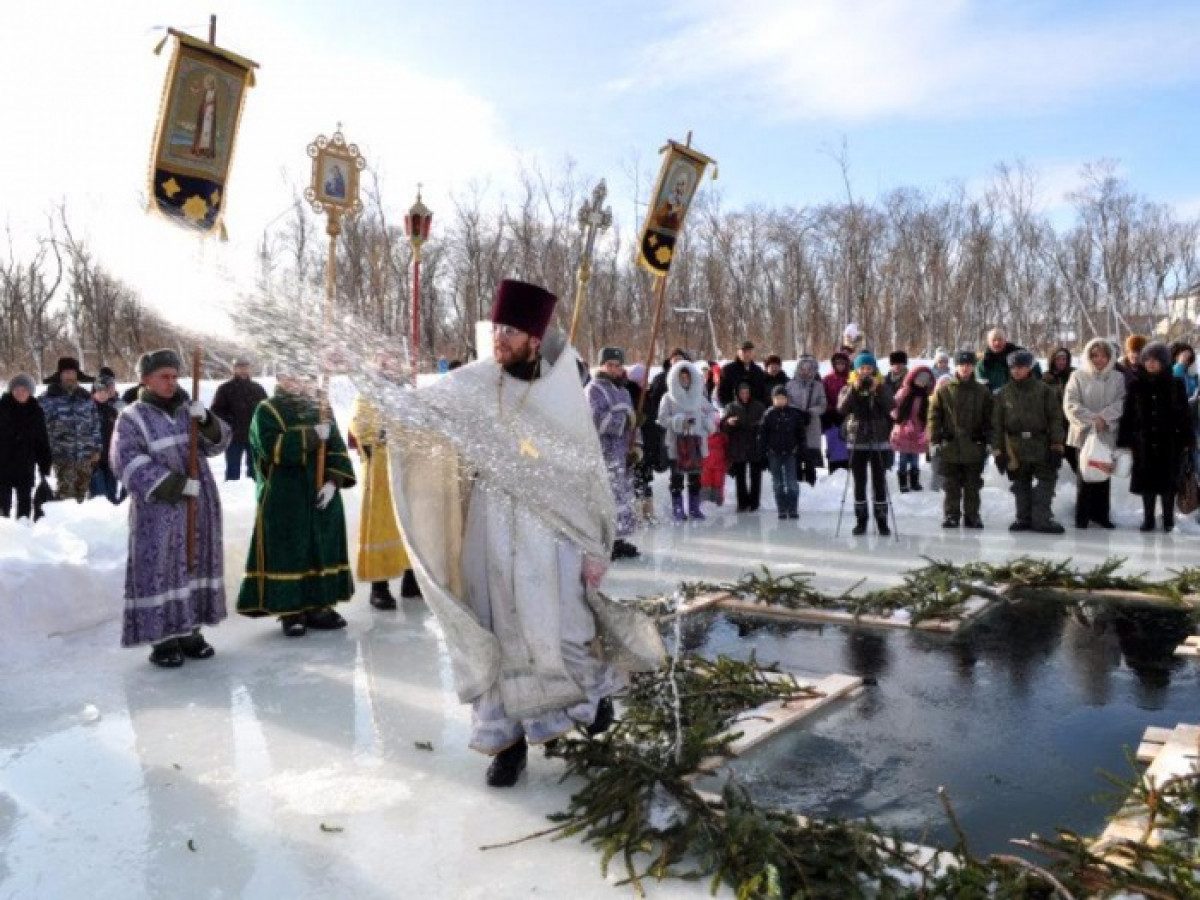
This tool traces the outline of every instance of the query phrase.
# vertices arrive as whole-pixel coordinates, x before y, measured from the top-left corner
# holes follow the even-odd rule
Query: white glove
[[[331,481],[327,481],[318,493],[316,499],[315,505],[318,510],[325,510],[329,505],[336,494],[337,488],[335,484]]]
[[[189,415],[194,419],[202,421],[207,415],[207,409],[203,401],[197,399],[190,402],[189,407]]]
[[[332,426],[330,422],[326,421],[327,422],[320,422],[313,427],[320,441],[327,441],[331,433]]]
[[[199,496],[200,490],[200,481],[197,479],[193,479],[189,478],[186,482],[182,492],[185,497],[195,498]]]

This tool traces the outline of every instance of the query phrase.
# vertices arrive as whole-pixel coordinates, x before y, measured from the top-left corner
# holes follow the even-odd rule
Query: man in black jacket
[[[123,406],[118,407],[117,392],[115,379],[102,368],[93,386],[92,396],[100,420],[101,434],[100,458],[92,472],[89,488],[89,499],[102,496],[114,504],[119,504],[124,498],[124,493],[121,485],[111,467],[109,459],[109,448],[116,421]]]
[[[250,361],[240,357],[234,361],[234,377],[219,385],[210,408],[213,413],[229,425],[232,431],[232,438],[225,453],[226,463],[225,481],[239,480],[242,459],[244,454],[247,477],[253,478],[252,459],[249,442],[249,429],[254,412],[259,403],[268,398],[265,389],[250,377]]]
[[[745,384],[750,387],[751,399],[765,406],[769,403],[766,372],[754,361],[755,348],[753,342],[747,341],[742,344],[736,359],[722,367],[718,393],[720,405],[724,407],[735,401],[738,385]]]
[[[50,445],[42,407],[33,397],[35,384],[30,376],[23,374],[14,377],[9,383],[9,389],[0,399],[0,517],[8,517],[12,511],[12,495],[16,494],[16,518],[29,518],[33,511],[33,491],[37,472],[44,481],[49,474],[51,465]]]

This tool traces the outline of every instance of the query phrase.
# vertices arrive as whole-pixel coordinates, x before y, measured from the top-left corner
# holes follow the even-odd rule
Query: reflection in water
[[[1191,631],[1188,615],[1184,611],[1131,607],[1111,610],[1112,624],[1127,666],[1136,674],[1139,686],[1139,705],[1144,709],[1154,710],[1162,708],[1172,672],[1182,666],[1182,661],[1174,658],[1174,650]]]

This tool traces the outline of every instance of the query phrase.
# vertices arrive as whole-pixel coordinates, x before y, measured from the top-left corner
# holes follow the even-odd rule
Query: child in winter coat
[[[667,380],[668,389],[661,401],[658,413],[658,423],[664,430],[664,441],[670,464],[669,490],[672,498],[674,521],[683,522],[690,518],[701,521],[705,518],[700,507],[700,473],[703,460],[708,455],[708,438],[713,429],[713,408],[704,395],[704,383],[698,370],[690,361],[682,360],[671,367]],[[685,480],[688,493],[688,508],[685,513],[683,498]]]
[[[771,473],[779,520],[798,519],[799,485],[797,474],[799,461],[805,451],[810,414],[790,405],[787,386],[779,385],[772,390],[772,407],[767,410],[759,424],[758,433],[759,454],[766,457]]]
[[[890,437],[891,447],[897,452],[899,460],[898,473],[899,488],[902,493],[921,491],[919,458],[929,450],[926,429],[929,401],[934,381],[931,369],[921,366],[909,371],[895,397],[896,406],[891,415],[894,422]]]
[[[719,429],[719,415],[714,411],[712,415],[712,431],[708,438],[708,454],[703,463],[701,471],[701,499],[723,507],[728,463],[728,436]]]

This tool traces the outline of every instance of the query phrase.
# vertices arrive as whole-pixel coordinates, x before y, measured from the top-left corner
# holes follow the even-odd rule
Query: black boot
[[[1142,496],[1144,516],[1143,522],[1139,530],[1142,532],[1152,532],[1155,528],[1155,519],[1154,514],[1156,498],[1153,494],[1146,494]]]
[[[495,755],[487,771],[486,778],[487,784],[492,787],[511,787],[515,785],[521,772],[527,764],[528,744],[523,736],[518,743]]]
[[[612,560],[629,559],[640,557],[640,551],[631,543],[621,538],[617,538],[614,542],[611,556]]]
[[[414,573],[412,569],[407,569],[404,573],[401,584],[401,598],[418,598],[422,597],[422,593]]]
[[[177,668],[184,665],[184,656],[179,644],[179,639],[172,638],[153,645],[149,658],[150,662],[164,668]]]
[[[305,636],[307,632],[307,627],[305,614],[301,613],[287,614],[280,617],[280,622],[283,633],[289,637],[298,637]]]
[[[919,470],[912,470],[910,474],[909,486],[911,491],[916,492],[924,491],[920,481],[920,474]]]
[[[882,503],[876,502],[874,505],[875,519],[878,531],[881,536],[890,536],[891,533],[888,522],[889,514],[889,504],[886,502]]]
[[[586,729],[590,736],[596,736],[608,730],[613,724],[615,717],[615,712],[611,698],[605,697],[598,702],[595,717],[592,724]]]
[[[369,601],[374,608],[381,610],[395,610],[397,607],[396,601],[390,590],[389,583],[385,580],[372,583],[371,591]]]
[[[852,530],[852,534],[856,536],[861,536],[865,534],[869,523],[869,516],[868,505],[864,502],[855,502],[855,510],[856,524]]]
[[[310,611],[305,614],[306,623],[309,628],[320,630],[337,630],[345,627],[347,622],[333,607],[324,607],[319,609]]]
[[[1173,495],[1163,495],[1161,499],[1163,514],[1163,526],[1164,532],[1171,532],[1175,525],[1175,508]]]
[[[903,471],[899,471],[897,475],[900,493],[908,493],[910,489],[909,486],[909,474],[907,470]]]
[[[965,527],[969,529],[983,529],[984,525],[980,516],[976,514],[977,515],[966,515],[964,521]]]
[[[184,656],[193,659],[207,659],[215,656],[215,650],[204,638],[198,627],[188,636],[179,639],[180,649]]]
[[[956,514],[949,514],[944,517],[942,524],[942,527],[948,529],[956,528],[960,526],[960,517]]]
[[[1030,522],[1019,520],[1013,522],[1009,527],[1009,531],[1014,533],[1021,532],[1027,532],[1033,529]]]

